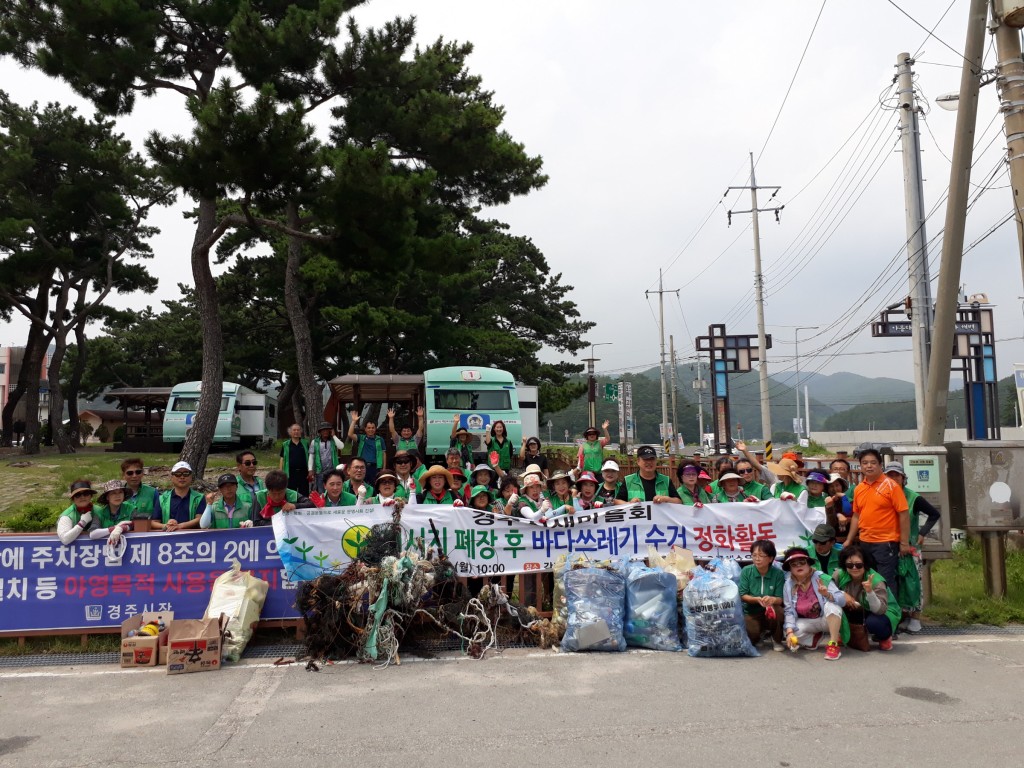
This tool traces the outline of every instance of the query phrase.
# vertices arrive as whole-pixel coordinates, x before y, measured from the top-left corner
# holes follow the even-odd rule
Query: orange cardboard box
[[[142,666],[155,666],[158,662],[161,644],[166,646],[169,626],[173,623],[173,612],[148,612],[134,615],[122,622],[121,631],[121,659],[120,664],[122,668]],[[166,629],[158,636],[140,636],[130,637],[129,632],[139,629],[151,621],[163,621]]]

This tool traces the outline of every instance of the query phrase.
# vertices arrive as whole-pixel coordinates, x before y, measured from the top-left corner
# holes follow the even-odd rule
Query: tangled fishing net
[[[445,555],[425,547],[419,538],[410,549],[401,549],[402,530],[397,517],[393,523],[374,525],[355,560],[339,572],[328,572],[300,584],[295,605],[305,621],[304,657],[308,659],[307,669],[316,669],[319,660],[354,657],[380,667],[401,663],[399,648],[408,634],[429,632],[457,638],[466,654],[479,659],[489,651],[517,642],[528,642],[546,648],[558,643],[561,629],[547,620],[541,620],[535,609],[515,605],[497,584],[487,584],[475,597],[456,581],[455,568]]]

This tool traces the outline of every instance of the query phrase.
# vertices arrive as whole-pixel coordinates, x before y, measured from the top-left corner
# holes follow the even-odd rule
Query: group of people
[[[908,476],[899,462],[884,464],[880,452],[871,447],[857,453],[862,479],[854,485],[849,461],[837,456],[827,469],[806,471],[799,455],[787,453],[777,462],[762,462],[740,441],[737,455],[719,457],[708,467],[699,455],[679,462],[671,476],[658,470],[658,451],[647,445],[636,450],[637,471],[623,477],[617,461],[605,457],[608,424],[587,429],[572,470],[550,472],[537,437],[524,438],[516,454],[524,469],[513,472],[513,449],[504,424],[495,420],[484,435],[484,457],[473,451],[469,434],[455,419],[444,464],[427,467],[421,459],[422,418],[418,432],[407,424],[395,428],[394,411],[387,411],[393,459],[387,467],[387,447],[371,420],[359,432],[356,413],[347,437],[354,450],[348,458],[330,423],[323,422],[315,440],[306,440],[297,424],[281,447],[278,468],[259,476],[257,455],[247,450],[236,455],[236,471],[218,476],[216,493],[193,489],[193,470],[182,460],[171,468],[171,488],[161,491],[145,483],[142,459],[130,458],[121,463],[122,476],[96,488],[84,478],[70,484],[71,504],[58,519],[58,537],[67,545],[83,534],[113,544],[142,517],[156,530],[235,528],[269,525],[274,514],[300,508],[378,504],[401,508],[407,504],[463,506],[538,521],[610,506],[647,502],[691,505],[757,502],[773,498],[823,509],[826,522],[812,532],[813,548],[789,548],[779,560],[772,541],[756,541],[750,548],[751,563],[741,573],[740,587],[749,638],[781,648],[817,647],[824,638],[827,658],[839,658],[841,645],[867,650],[872,640],[887,651],[898,630],[920,630],[920,546],[941,515],[926,499],[906,487]]]

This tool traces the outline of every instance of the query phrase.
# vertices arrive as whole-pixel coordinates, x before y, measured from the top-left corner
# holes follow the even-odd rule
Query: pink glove
[[[597,509],[602,508],[603,508],[604,504],[604,503],[600,501],[596,501],[595,503],[594,501],[593,507]]]
[[[780,496],[780,500],[791,501],[796,500],[796,496],[794,494],[787,492],[783,492]]]
[[[455,499],[453,503],[454,508],[455,507],[462,507],[464,506],[464,502],[460,499]]]
[[[382,502],[382,506],[386,507],[390,507],[394,505],[395,503],[395,498],[393,497],[388,499],[387,499]]]
[[[416,486],[416,482],[414,478],[410,477],[406,483],[406,488],[411,492],[415,490]]]
[[[239,524],[239,528],[249,528],[253,527],[253,521],[249,520],[244,520]]]
[[[546,524],[546,523],[548,519],[549,518],[541,516],[543,517],[538,518],[538,521],[542,524]]]
[[[744,501],[748,503],[758,503],[759,499],[751,495],[752,496],[749,496],[745,497]]]
[[[704,505],[701,501],[697,500],[699,501],[695,501],[693,506],[696,508],[702,508]]]

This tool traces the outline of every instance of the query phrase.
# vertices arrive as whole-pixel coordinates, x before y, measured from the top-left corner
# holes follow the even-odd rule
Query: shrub
[[[115,429],[113,436],[113,442],[118,443],[123,442],[126,433],[125,428],[122,424]]]
[[[98,429],[96,430],[95,435],[101,443],[106,443],[110,441],[110,432],[106,424],[101,423]]]
[[[31,502],[21,507],[6,521],[5,526],[15,532],[26,533],[48,532],[54,529],[62,510],[43,502]]]

